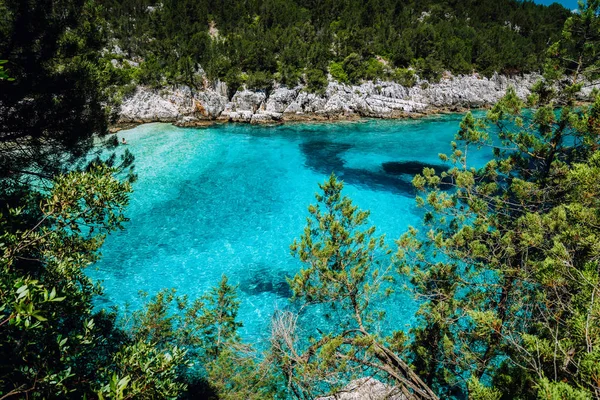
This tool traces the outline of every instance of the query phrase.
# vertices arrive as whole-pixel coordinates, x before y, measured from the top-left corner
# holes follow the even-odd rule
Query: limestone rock
[[[250,122],[253,124],[259,124],[272,123],[281,120],[281,115],[280,113],[268,112],[263,112],[257,113],[253,115]]]
[[[325,112],[324,108],[328,100],[325,97],[312,93],[302,91],[299,94],[294,103],[297,103],[302,113],[312,113],[316,114]]]
[[[286,111],[286,110],[296,99],[300,90],[300,87],[289,89],[285,87],[281,87],[274,90],[270,95],[267,100],[265,109],[269,112],[282,113]]]
[[[401,393],[399,389],[385,384],[374,378],[361,378],[351,382],[340,392],[330,396],[318,398],[315,400],[406,400],[406,396]]]
[[[204,91],[196,94],[194,97],[197,101],[196,106],[196,111],[200,112],[204,117],[211,119],[215,119],[219,117],[224,110],[227,103],[227,98],[217,92],[213,91]]]
[[[290,88],[277,85],[269,95],[262,91],[240,90],[228,102],[226,85],[218,82],[213,85],[206,84],[204,90],[197,91],[185,86],[159,90],[141,87],[130,97],[124,100],[120,110],[120,123],[154,121],[191,123],[195,121],[214,120],[254,123],[266,123],[288,119],[309,119],[370,117],[375,118],[393,118],[414,114],[424,114],[446,109],[459,110],[465,108],[475,108],[493,104],[504,95],[509,86],[514,86],[521,99],[530,94],[530,89],[541,76],[534,74],[512,77],[495,74],[488,79],[477,74],[454,76],[447,72],[438,84],[421,80],[414,87],[408,88],[397,83],[384,81],[366,82],[359,85],[347,85],[330,81],[323,94],[309,93],[301,86]]]
[[[600,83],[595,83],[597,84],[584,85],[584,86],[581,91],[577,96],[577,99],[583,101],[587,101],[591,100],[589,98],[593,90],[599,90],[600,92]]]
[[[324,111],[330,114],[352,114],[353,110],[350,103],[351,99],[350,97],[339,93],[334,93],[328,100],[324,107]]]
[[[152,122],[156,121],[165,122],[172,122],[177,120],[183,110],[190,108],[189,100],[171,93],[162,93],[156,90],[151,90],[141,87],[136,90],[133,96],[125,100],[121,106],[119,122],[123,123],[130,122]]]
[[[244,90],[236,92],[232,99],[232,103],[235,111],[250,111],[254,113],[260,108],[262,104],[266,99],[266,94],[263,92],[256,92],[248,90]]]
[[[253,115],[254,115],[252,111],[248,110],[243,110],[239,111],[234,111],[227,113],[223,113],[221,117],[225,116],[227,120],[231,121],[232,122],[244,122],[248,123],[251,122]]]

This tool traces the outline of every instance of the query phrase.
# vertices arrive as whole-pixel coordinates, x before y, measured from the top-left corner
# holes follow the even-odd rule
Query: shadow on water
[[[327,175],[333,172],[342,180],[349,184],[367,187],[372,190],[378,190],[387,191],[412,198],[415,194],[414,188],[411,182],[413,176],[422,172],[424,168],[433,168],[438,174],[449,169],[442,165],[433,164],[416,161],[388,162],[382,163],[379,170],[353,168],[347,167],[342,157],[343,154],[354,147],[352,144],[323,141],[311,141],[300,144],[300,148],[305,157],[305,165],[314,171]]]

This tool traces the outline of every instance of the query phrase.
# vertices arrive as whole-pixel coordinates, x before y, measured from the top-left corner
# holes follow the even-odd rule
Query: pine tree
[[[566,22],[562,40],[550,48],[547,72],[525,104],[512,89],[480,120],[468,113],[462,122],[452,154],[441,158],[454,164],[454,168],[440,176],[428,169],[414,180],[415,186],[426,194],[417,200],[425,210],[425,232],[410,231],[399,242],[406,273],[411,277],[416,295],[424,300],[420,311],[421,323],[413,332],[412,357],[419,373],[441,394],[466,396],[492,386],[506,398],[564,398],[599,398],[600,302],[598,298],[600,279],[598,218],[600,214],[598,177],[600,97],[592,92],[587,104],[580,105],[575,101],[586,96],[579,90],[599,77],[597,65],[600,1],[592,1]],[[481,146],[492,146],[495,157],[481,169],[471,168],[469,154]],[[440,190],[449,180],[453,190]]]
[[[377,324],[384,316],[377,306],[378,300],[385,296],[390,284],[392,267],[383,236],[375,236],[375,227],[367,227],[369,213],[358,209],[347,196],[342,196],[343,184],[332,174],[327,181],[319,185],[322,193],[316,195],[317,204],[309,207],[309,219],[300,240],[291,245],[292,253],[306,266],[289,281],[294,300],[300,308],[318,308],[326,317],[321,326],[313,330],[309,343],[298,339],[298,317],[288,312],[281,312],[274,320],[272,341],[275,357],[288,382],[288,389],[299,398],[313,398],[318,394],[339,390],[345,382],[362,377],[366,374],[375,374],[398,384],[398,390],[410,398],[437,399],[432,392],[394,351],[402,340],[402,334],[387,338],[380,335]]]
[[[42,177],[50,179],[59,172],[65,172],[83,157],[92,147],[93,136],[107,134],[107,120],[103,104],[106,100],[99,79],[98,55],[104,43],[103,23],[98,14],[98,6],[92,2],[81,0],[55,0],[25,1],[3,0],[0,4],[0,12],[3,16],[0,25],[0,60],[9,60],[3,65],[12,80],[0,80],[0,108],[2,115],[0,122],[0,183],[3,189],[1,204],[12,201],[6,193],[14,190],[19,198],[19,189]]]

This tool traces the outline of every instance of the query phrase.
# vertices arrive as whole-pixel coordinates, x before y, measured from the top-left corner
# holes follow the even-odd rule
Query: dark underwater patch
[[[301,150],[306,159],[305,165],[310,169],[328,174],[332,172],[337,172],[343,170],[345,162],[340,156],[343,153],[353,148],[353,146],[349,144],[323,141],[313,141],[309,142],[305,142],[300,145]]]
[[[241,291],[249,295],[258,295],[265,292],[272,293],[282,298],[288,298],[292,297],[292,292],[287,281],[288,274],[281,272],[274,272],[264,268],[252,272],[254,273],[250,277],[241,281],[239,286]]]
[[[386,162],[381,164],[381,169],[375,170],[346,167],[342,154],[353,148],[352,144],[323,141],[311,141],[300,144],[300,148],[305,157],[305,165],[314,171],[327,175],[334,173],[346,183],[359,186],[364,186],[369,189],[387,191],[412,198],[415,194],[414,188],[411,182],[414,175],[422,173],[424,168],[432,168],[439,174],[448,170],[445,166],[417,161]]]
[[[382,167],[384,172],[391,175],[413,175],[422,174],[424,168],[431,168],[435,170],[436,174],[440,174],[448,170],[448,168],[442,165],[426,163],[418,161],[404,161],[398,162],[386,162],[382,163]]]

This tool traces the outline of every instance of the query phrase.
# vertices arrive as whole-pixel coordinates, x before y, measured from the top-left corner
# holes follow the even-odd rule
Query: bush
[[[140,69],[138,77],[141,84],[148,85],[157,88],[162,86],[164,79],[163,72],[163,67],[159,61],[156,58],[152,57],[143,62],[140,66]]]
[[[398,68],[393,71],[392,77],[391,75],[392,80],[396,82],[405,87],[412,87],[417,83],[417,78],[413,70],[405,68]]]
[[[273,75],[267,72],[263,71],[255,71],[257,72],[252,72],[247,75],[246,86],[248,89],[255,90],[263,90],[268,92],[272,89],[273,85]]]
[[[443,67],[442,63],[430,55],[426,59],[420,58],[412,62],[419,75],[421,79],[425,79],[431,82],[439,82],[442,76],[443,71]]]
[[[278,71],[274,79],[277,80],[281,83],[289,87],[295,87],[298,83],[301,77],[301,71],[292,65],[288,64],[284,64],[280,63],[278,66]]]
[[[383,78],[385,75],[385,71],[384,64],[375,58],[370,58],[366,60],[363,57],[356,53],[352,53],[346,57],[342,63],[330,63],[330,72],[335,79],[343,83],[348,83],[357,84],[364,80],[374,80]]]
[[[364,74],[363,60],[361,56],[356,53],[352,53],[346,57],[342,63],[343,69],[347,75],[350,82],[354,84],[358,83],[362,78]]]
[[[306,71],[305,78],[306,88],[310,93],[324,94],[328,81],[326,75],[324,71],[320,69],[310,69]]]
[[[459,54],[455,56],[453,62],[452,60],[453,71],[458,74],[468,74],[472,72],[473,70],[473,66],[465,60],[463,56]]]
[[[361,78],[367,80],[375,80],[379,78],[383,78],[384,74],[384,66],[381,62],[374,58],[370,58],[370,59],[363,63],[363,73]]]
[[[231,99],[240,86],[243,84],[242,74],[240,70],[235,68],[231,68],[233,69],[228,70],[222,80],[227,86],[227,94],[230,100]]]
[[[341,83],[348,84],[349,82],[348,76],[344,70],[342,63],[332,62],[329,66],[329,72],[333,78],[337,81]]]

